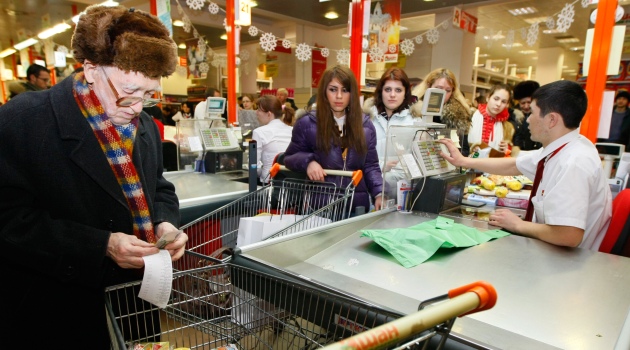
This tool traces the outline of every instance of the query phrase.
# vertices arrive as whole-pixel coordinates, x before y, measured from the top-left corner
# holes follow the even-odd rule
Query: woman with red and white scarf
[[[488,146],[506,155],[511,154],[512,142],[512,138],[514,134],[514,127],[509,121],[509,112],[508,108],[511,98],[511,87],[506,84],[497,84],[493,86],[488,95],[487,104],[480,104],[477,111],[473,114],[471,126],[468,135],[468,140],[472,154]]]

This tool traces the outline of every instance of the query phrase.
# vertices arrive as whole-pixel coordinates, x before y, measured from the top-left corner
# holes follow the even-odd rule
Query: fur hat
[[[527,80],[518,83],[513,90],[513,97],[516,101],[527,97],[531,97],[533,94],[540,86],[538,82],[531,80]]]
[[[122,6],[108,7],[95,5],[87,8],[85,14],[81,15],[72,38],[72,46],[75,59],[82,63],[87,60],[97,65],[114,66],[126,72],[138,72],[150,78],[157,78],[170,75],[174,72],[178,62],[177,47],[166,27],[160,22],[158,18],[142,11],[126,8]]]

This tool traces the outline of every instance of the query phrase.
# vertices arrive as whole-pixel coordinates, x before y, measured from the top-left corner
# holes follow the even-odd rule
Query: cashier
[[[577,83],[561,80],[542,86],[532,95],[531,114],[527,119],[532,140],[541,143],[543,147],[517,158],[472,158],[464,157],[450,140],[441,140],[448,148],[450,155],[442,153],[445,159],[454,165],[502,175],[518,175],[523,174],[535,180],[526,217],[523,219],[507,209],[498,209],[490,217],[489,224],[501,227],[513,233],[542,240],[557,245],[597,250],[608,228],[612,213],[611,194],[598,153],[592,142],[580,134],[578,128],[587,108],[587,97],[584,91]]]

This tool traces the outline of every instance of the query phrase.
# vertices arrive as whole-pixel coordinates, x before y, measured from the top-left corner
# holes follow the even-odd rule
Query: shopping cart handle
[[[359,184],[362,178],[363,174],[361,170],[351,171],[334,170],[328,169],[324,169],[327,175],[339,176],[352,177],[352,182],[355,187]],[[274,163],[270,170],[270,176],[273,178],[280,171],[291,171],[287,167],[283,166],[278,163]]]
[[[483,281],[478,281],[448,291],[448,297],[452,299],[453,298],[468,292],[472,292],[476,294],[479,298],[479,306],[475,309],[468,312],[460,316],[462,316],[486,310],[492,308],[496,304],[497,298],[497,294],[495,289],[490,283]]]

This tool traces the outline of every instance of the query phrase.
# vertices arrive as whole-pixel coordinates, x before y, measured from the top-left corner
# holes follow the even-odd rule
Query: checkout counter
[[[181,225],[186,224],[223,206],[230,203],[256,189],[256,168],[247,164],[256,164],[256,144],[252,143],[246,147],[245,153],[241,147],[240,130],[225,127],[222,116],[226,103],[225,98],[217,97],[209,97],[206,102],[206,119],[194,119],[180,120],[176,125],[172,141],[177,144],[177,165],[178,171],[164,172],[164,177],[169,181],[174,184],[180,205]]]
[[[467,215],[467,209],[474,209],[462,205],[461,177],[455,173],[443,174],[421,186],[432,198],[420,198],[420,202],[433,201],[426,209],[419,209],[419,203],[412,203],[413,210],[402,211],[393,204],[386,209],[291,235],[257,243],[240,248],[232,259],[234,264],[323,284],[353,297],[405,314],[416,311],[420,302],[443,294],[454,287],[481,280],[491,283],[498,293],[498,301],[494,308],[457,319],[450,334],[450,348],[503,349],[630,349],[630,300],[627,296],[630,289],[630,259],[588,250],[563,248],[534,239],[511,235],[465,249],[441,249],[425,262],[411,268],[405,268],[388,252],[369,238],[360,237],[362,229],[378,230],[409,227],[437,218],[438,214],[452,218],[455,222],[483,230],[495,228],[479,217]],[[401,164],[397,174],[390,174],[389,186],[401,180],[400,174],[414,173],[413,164]],[[386,187],[384,203],[391,204],[391,195]],[[402,161],[405,149],[395,148]],[[403,132],[394,138],[403,140]],[[525,210],[512,209],[521,215]],[[415,130],[408,135],[419,135]],[[417,191],[415,185],[408,191]]]

